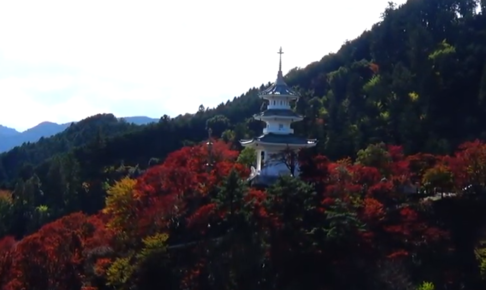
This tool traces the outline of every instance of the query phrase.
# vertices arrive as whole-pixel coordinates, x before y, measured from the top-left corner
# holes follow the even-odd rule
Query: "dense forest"
[[[28,143],[0,155],[0,288],[8,289],[232,289],[484,289],[486,285],[486,199],[486,145],[481,140],[486,139],[486,16],[486,2],[482,0],[411,0],[397,8],[392,3],[384,10],[381,21],[356,39],[345,43],[337,53],[330,54],[302,69],[291,69],[285,80],[302,95],[293,108],[306,119],[293,126],[298,134],[319,140],[318,147],[301,153],[301,178],[282,178],[272,187],[265,189],[249,188],[245,181],[248,174],[248,162],[238,158],[240,148],[237,140],[262,133],[263,124],[250,117],[264,108],[257,94],[268,85],[262,85],[213,109],[201,105],[196,113],[176,117],[162,116],[158,123],[140,126],[121,121],[109,114],[94,116],[72,125],[63,132],[35,143]],[[209,127],[212,133],[214,147],[206,147]],[[405,186],[417,188],[414,194],[403,194]]]

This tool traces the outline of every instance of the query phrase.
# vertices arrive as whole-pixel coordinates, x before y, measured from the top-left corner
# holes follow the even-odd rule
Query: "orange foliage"
[[[0,199],[3,199],[11,201],[12,197],[12,193],[10,191],[2,190],[0,188]]]
[[[379,68],[378,64],[374,63],[370,63],[369,65],[370,71],[371,69],[373,73],[376,74],[379,72]]]
[[[373,224],[380,222],[384,219],[385,215],[385,212],[383,204],[381,204],[378,200],[371,198],[365,198],[363,202],[363,212],[362,217],[365,222]]]

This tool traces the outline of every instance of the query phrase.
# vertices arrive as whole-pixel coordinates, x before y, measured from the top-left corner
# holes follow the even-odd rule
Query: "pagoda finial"
[[[279,61],[279,69],[278,73],[279,77],[283,77],[282,68],[282,55],[284,52],[283,53],[282,48],[281,46],[278,52],[279,56],[280,54]]]

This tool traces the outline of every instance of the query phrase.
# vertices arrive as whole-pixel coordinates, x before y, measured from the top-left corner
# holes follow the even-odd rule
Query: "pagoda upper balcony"
[[[293,134],[294,132],[294,130],[290,127],[290,123],[288,122],[281,122],[277,123],[273,122],[266,122],[267,126],[263,130],[263,134],[273,133],[278,134]]]

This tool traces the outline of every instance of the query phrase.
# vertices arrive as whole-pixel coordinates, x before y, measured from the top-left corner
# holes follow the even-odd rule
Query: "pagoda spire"
[[[282,55],[284,52],[283,53],[282,48],[281,46],[278,52],[279,56],[279,68],[278,75],[277,79],[283,79],[282,66]]]
[[[278,52],[279,56],[279,68],[276,80],[274,84],[270,87],[262,92],[260,96],[266,96],[270,97],[274,95],[283,95],[295,97],[294,100],[298,98],[297,94],[291,89],[289,88],[284,79],[284,76],[282,70],[282,55],[284,52],[283,53],[282,48],[281,46]]]

